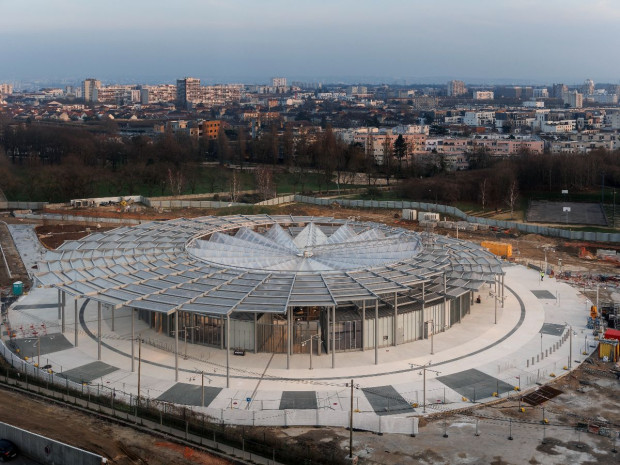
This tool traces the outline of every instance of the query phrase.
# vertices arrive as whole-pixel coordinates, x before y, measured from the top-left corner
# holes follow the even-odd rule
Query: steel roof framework
[[[447,276],[445,297],[455,297],[493,281],[496,275],[503,273],[499,260],[484,249],[472,243],[436,235],[431,244],[424,245],[418,233],[377,223],[357,222],[333,218],[280,215],[238,215],[225,217],[206,217],[154,222],[93,234],[77,241],[67,242],[55,251],[49,251],[38,267],[37,279],[43,285],[57,288],[77,298],[84,297],[115,307],[125,306],[168,314],[183,311],[223,317],[235,312],[285,313],[290,306],[334,306],[366,300],[379,300],[394,293],[417,294],[424,284],[429,298],[434,293],[444,296],[443,275]]]

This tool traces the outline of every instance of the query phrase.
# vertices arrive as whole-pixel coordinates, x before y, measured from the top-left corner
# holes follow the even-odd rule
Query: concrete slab
[[[315,391],[284,391],[283,390],[279,408],[280,410],[291,409],[317,409],[317,397]]]
[[[475,369],[471,369],[449,375],[436,377],[438,380],[464,397],[474,401],[490,397],[495,391],[499,394],[514,390],[514,386],[480,371]]]
[[[566,327],[565,325],[550,323],[545,323],[542,327],[540,332],[544,334],[546,334],[556,336],[561,336],[564,332]]]
[[[527,211],[526,216],[528,222],[556,223],[573,224],[582,224],[607,226],[607,221],[602,206],[597,203],[556,202],[541,201],[532,201]],[[565,210],[569,207],[570,211]]]
[[[43,355],[62,351],[73,347],[73,344],[68,341],[62,334],[57,333],[55,334],[43,335],[38,338],[21,338],[13,339],[13,342],[23,355],[31,357],[36,357],[39,353]],[[37,346],[40,342],[40,348]]]
[[[72,381],[79,383],[87,382],[88,383],[96,379],[101,378],[119,369],[100,361],[96,361],[58,374],[60,376],[65,377]]]
[[[197,385],[182,383],[177,383],[158,397],[156,398],[162,401],[186,405],[201,406],[202,400],[202,387]],[[222,388],[220,388],[209,386],[204,386],[204,403],[205,407],[209,406],[222,390]]]
[[[555,300],[556,298],[557,297],[547,290],[531,290],[532,293],[539,299],[551,299]]]
[[[378,387],[364,388],[362,390],[372,407],[374,411],[377,415],[390,415],[392,414],[413,411],[413,409],[409,403],[399,394],[393,386],[376,386]]]

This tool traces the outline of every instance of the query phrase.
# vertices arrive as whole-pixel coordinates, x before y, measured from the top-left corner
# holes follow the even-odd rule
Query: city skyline
[[[556,82],[578,83],[589,77],[596,82],[617,83],[620,79],[620,63],[605,58],[605,52],[620,48],[620,38],[614,32],[620,13],[620,5],[605,0],[586,2],[549,0],[543,4],[532,0],[511,3],[479,0],[464,3],[451,0],[429,3],[392,0],[383,3],[344,0],[334,3],[321,0],[308,4],[269,0],[258,5],[248,1],[231,2],[186,0],[174,6],[160,1],[123,3],[113,0],[104,5],[73,0],[20,2],[0,0],[0,40],[6,44],[0,80],[73,79],[77,81],[93,76],[108,82],[171,82],[180,76],[195,76],[206,82],[260,82],[279,75],[293,79],[329,82],[401,82],[410,84],[441,82],[454,78],[473,83],[521,83],[538,84]]]

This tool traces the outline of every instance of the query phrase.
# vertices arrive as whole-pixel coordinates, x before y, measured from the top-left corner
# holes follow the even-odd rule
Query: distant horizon
[[[172,3],[161,0],[108,0],[104,4],[79,0],[33,0],[26,2],[0,0],[0,42],[4,45],[0,80],[56,82],[94,77],[106,82],[169,82],[184,76],[200,77],[205,82],[262,83],[272,76],[286,76],[289,80],[383,83],[405,80],[411,84],[441,82],[456,78],[473,84],[518,83],[534,85],[558,82],[577,84],[589,78],[597,82],[620,83],[620,61],[614,59],[614,50],[620,50],[620,2],[609,0],[586,2],[575,0],[527,0],[499,2],[495,0],[437,0],[433,2],[350,0],[316,0],[310,2],[234,0],[182,0]]]
[[[7,83],[26,87],[35,86],[39,89],[47,87],[63,87],[73,85],[80,85],[82,81],[88,78],[94,78],[99,80],[105,85],[153,85],[176,84],[176,80],[191,77],[200,79],[202,85],[227,84],[256,85],[270,85],[272,77],[285,77],[289,86],[294,82],[320,84],[326,86],[351,85],[431,86],[445,86],[449,80],[459,80],[470,86],[490,87],[495,86],[531,86],[542,87],[560,83],[572,87],[582,85],[586,79],[593,79],[588,76],[578,82],[572,82],[565,80],[544,81],[532,79],[491,78],[475,77],[467,78],[443,76],[423,77],[401,77],[395,76],[385,77],[375,76],[288,76],[284,75],[264,77],[225,77],[219,78],[182,74],[174,78],[147,76],[132,76],[116,77],[98,76],[89,74],[84,77],[75,77],[49,78],[41,77],[10,79],[0,77],[0,83]],[[615,81],[598,81],[593,78],[595,85],[620,85],[620,80]]]

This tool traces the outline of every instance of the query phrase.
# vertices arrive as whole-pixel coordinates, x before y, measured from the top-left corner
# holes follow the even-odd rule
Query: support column
[[[286,361],[287,359],[287,369],[290,369],[290,364],[291,346],[290,342],[291,336],[291,310],[289,306],[287,309],[287,330],[286,328],[287,341],[286,352],[287,356]]]
[[[394,311],[393,332],[393,341],[392,345],[395,346],[397,345],[397,333],[398,311],[397,292],[395,292],[394,295]]]
[[[447,291],[447,278],[446,273],[445,271],[443,275],[444,279],[444,297],[443,301],[444,319],[445,321],[447,310],[447,301],[446,297]],[[459,307],[459,323],[461,322],[462,316],[462,309],[460,305]],[[435,325],[435,321],[434,320],[433,325]],[[433,329],[433,334],[434,332],[434,327]]]
[[[116,331],[115,330],[115,306],[112,306],[111,309],[111,317],[112,315],[111,328],[112,332]]]
[[[378,323],[378,305],[379,303],[378,298],[375,302],[375,365],[379,364],[378,363],[378,346],[379,342]]]
[[[174,348],[175,354],[175,382],[178,382],[178,345],[179,341],[178,337],[179,331],[179,313],[177,308],[174,315],[175,327],[174,333],[175,331],[175,350]]]
[[[330,333],[330,323],[331,317],[330,312],[328,307],[326,308],[327,318],[326,336],[327,342],[327,354],[331,354],[331,346],[332,348]]]
[[[257,313],[254,313],[254,353],[257,353],[258,346],[257,335]]]
[[[130,308],[131,316],[131,372],[135,372],[135,350],[134,346],[135,340],[135,322],[134,313],[135,313],[133,308]]]
[[[58,289],[58,318],[60,321],[61,317],[61,308],[62,302],[61,291],[62,290]]]
[[[336,353],[335,346],[335,321],[336,323],[335,313],[336,305],[332,306],[332,342],[333,340],[332,349],[332,368],[335,368],[335,351]]]
[[[98,308],[98,329],[97,333],[98,347],[98,360],[101,360],[101,306],[102,306],[101,302],[97,302]]]
[[[62,296],[62,306],[61,325],[61,332],[64,333],[65,331],[65,319],[66,299],[66,295],[63,291]]]
[[[501,298],[502,296],[501,304],[501,308],[504,308],[505,292],[505,285],[504,281],[505,277],[505,274],[502,274],[501,277]]]
[[[363,300],[362,311],[361,333],[361,340],[362,338],[361,345],[361,350],[364,351],[365,349],[365,325],[366,305],[366,300]]]
[[[226,316],[226,387],[229,388],[230,386],[229,362],[230,352],[230,316],[228,313]]]
[[[75,317],[74,324],[74,346],[78,348],[78,300],[77,296],[74,300],[74,319]]]
[[[220,328],[220,344],[222,351],[224,348],[224,320],[222,316],[220,319],[221,323]]]

